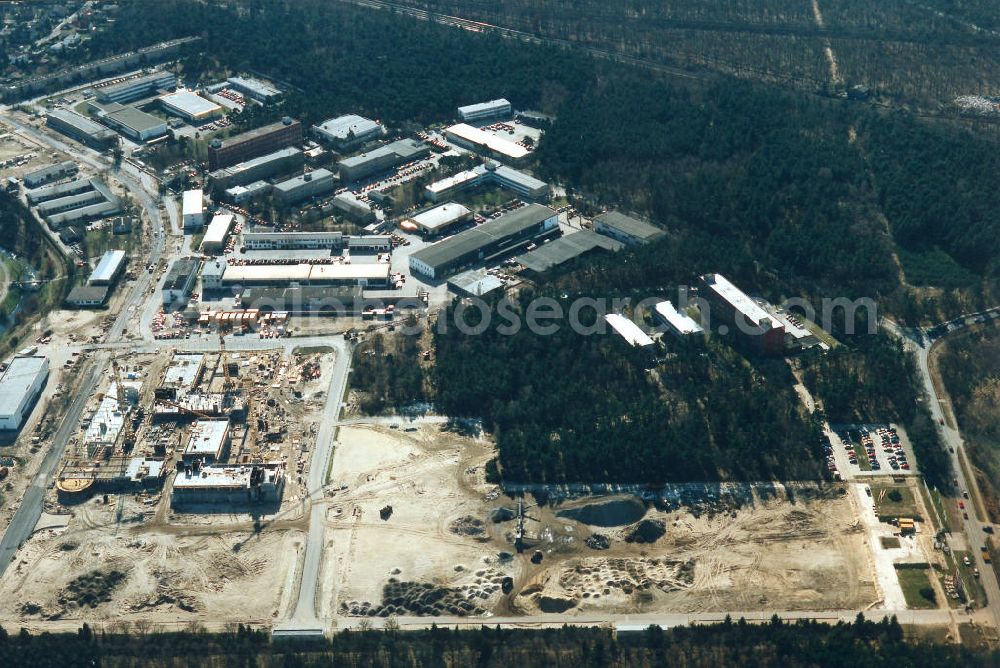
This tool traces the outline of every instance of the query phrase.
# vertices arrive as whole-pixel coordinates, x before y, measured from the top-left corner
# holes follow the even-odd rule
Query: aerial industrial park
[[[556,279],[593,262],[620,262],[672,237],[663,225],[618,203],[573,194],[575,184],[546,180],[534,161],[550,119],[509,99],[470,99],[433,123],[390,124],[354,108],[330,108],[322,120],[290,114],[283,101],[297,89],[264,71],[228,71],[209,81],[188,78],[176,59],[193,36],[51,74],[5,82],[0,117],[0,184],[70,270],[48,281],[5,278],[5,287],[29,296],[61,290],[58,304],[24,323],[0,373],[0,623],[41,631],[126,622],[166,630],[241,622],[286,638],[360,628],[500,625],[673,625],[723,620],[726,615],[852,621],[856,614],[895,616],[908,626],[940,626],[957,638],[966,626],[1000,628],[1000,587],[992,566],[992,528],[975,478],[959,462],[963,447],[928,376],[930,416],[952,449],[959,507],[927,487],[910,433],[891,417],[872,423],[831,423],[810,388],[802,358],[825,359],[844,344],[818,323],[710,266],[688,277],[690,301],[660,293],[636,308],[629,302],[600,314],[601,334],[643,377],[687,351],[715,346],[782,369],[801,413],[816,429],[824,479],[635,483],[612,480],[520,481],[497,477],[495,437],[480,421],[416,402],[369,415],[352,377],[362,355],[433,369],[436,327],[451,309],[531,294],[570,298],[576,285]],[[933,334],[913,329],[902,343],[925,363]],[[413,359],[392,352],[405,336],[412,336]],[[1000,315],[994,308],[974,315],[978,324]]]

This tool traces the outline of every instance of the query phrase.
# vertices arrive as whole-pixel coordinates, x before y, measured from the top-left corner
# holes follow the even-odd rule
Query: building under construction
[[[248,505],[280,505],[285,483],[285,469],[280,465],[201,466],[195,463],[178,472],[173,484],[171,503],[174,510],[207,505],[243,506]]]

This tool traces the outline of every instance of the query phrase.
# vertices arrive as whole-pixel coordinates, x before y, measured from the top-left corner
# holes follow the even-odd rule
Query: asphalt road
[[[887,329],[903,339],[905,346],[915,354],[926,394],[929,400],[928,410],[948,448],[954,476],[958,481],[959,490],[974,490],[976,495],[980,497],[977,482],[966,478],[960,459],[964,451],[964,444],[959,431],[947,425],[943,407],[950,399],[937,393],[929,368],[929,355],[932,347],[942,336],[931,342],[923,329],[902,329],[890,324]],[[970,506],[967,519],[962,519],[962,529],[965,533],[975,566],[980,569],[980,582],[986,592],[988,600],[987,607],[995,628],[1000,629],[1000,584],[992,567],[983,560],[982,553],[986,536],[983,527],[992,525],[980,522]],[[959,331],[973,321],[964,318],[954,321],[955,325],[947,334]]]
[[[46,487],[61,459],[67,443],[78,427],[81,414],[90,398],[94,395],[103,370],[110,358],[107,354],[99,354],[86,363],[79,389],[71,402],[36,475],[23,496],[20,505],[0,542],[0,577],[10,564],[22,543],[31,535],[42,511]]]
[[[307,485],[307,497],[311,499],[310,522],[302,568],[299,578],[298,598],[289,626],[318,627],[323,625],[319,622],[317,594],[322,591],[321,581],[323,549],[325,544],[325,527],[327,508],[324,490],[338,428],[340,424],[340,413],[350,371],[351,347],[341,336],[327,341],[335,347],[336,357],[332,372],[323,415],[316,441],[316,447],[309,466]]]
[[[112,355],[107,351],[99,351],[84,366],[79,387],[60,423],[36,476],[22,497],[20,505],[0,541],[0,577],[12,561],[16,552],[33,531],[43,509],[45,490],[55,473],[69,440],[79,426],[81,415],[89,399],[95,394]],[[162,223],[154,199],[136,181],[127,175],[119,174],[119,179],[148,212],[154,234],[149,258],[158,260],[163,251]],[[143,271],[133,284],[108,334],[108,341],[119,341],[125,333],[137,307],[148,289],[150,276]],[[68,151],[97,168],[108,168],[100,159],[89,156],[85,157],[59,140],[7,118],[10,123],[37,140],[60,150]]]

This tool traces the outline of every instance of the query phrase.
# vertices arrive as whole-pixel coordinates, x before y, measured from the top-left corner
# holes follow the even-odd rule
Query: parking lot
[[[826,454],[833,457],[844,478],[853,480],[856,476],[883,475],[890,475],[894,476],[916,474],[916,466],[911,445],[903,429],[895,425],[883,424],[862,424],[858,425],[831,425],[830,444],[832,451]]]

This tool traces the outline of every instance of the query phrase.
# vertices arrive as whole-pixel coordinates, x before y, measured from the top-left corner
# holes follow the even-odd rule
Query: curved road
[[[949,450],[952,468],[960,490],[969,490],[971,495],[981,498],[976,479],[967,479],[960,460],[964,455],[964,444],[958,429],[947,424],[943,407],[951,400],[945,395],[939,395],[929,369],[929,355],[932,347],[944,337],[972,325],[1000,318],[1000,306],[977,313],[960,317],[934,327],[924,328],[901,328],[889,321],[885,322],[887,330],[903,340],[905,347],[915,354],[926,395],[929,399],[928,410]],[[987,595],[987,606],[996,629],[1000,630],[1000,584],[992,567],[983,560],[982,549],[986,543],[986,534],[983,529],[992,524],[980,522],[975,513],[970,513],[967,519],[961,521],[976,566],[980,571],[980,581]]]

